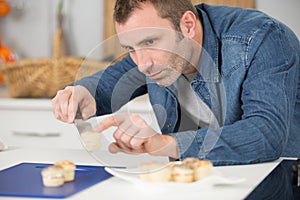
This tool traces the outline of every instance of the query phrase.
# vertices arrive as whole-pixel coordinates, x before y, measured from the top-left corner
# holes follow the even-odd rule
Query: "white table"
[[[74,200],[80,200],[87,199],[91,200],[96,199],[106,200],[119,199],[129,199],[133,200],[138,199],[156,199],[186,199],[222,199],[238,200],[243,199],[269,174],[277,165],[280,161],[251,165],[217,167],[218,171],[230,176],[245,177],[246,181],[236,185],[226,186],[220,186],[204,189],[189,191],[176,191],[171,192],[168,190],[157,190],[138,187],[134,184],[127,182],[115,177],[110,178],[91,187],[68,198]],[[66,158],[75,162],[75,164],[94,165],[100,165],[84,150],[50,149],[44,148],[10,147],[8,149],[0,153],[0,170],[1,170],[21,162],[27,162],[50,163]],[[38,199],[36,198],[0,197],[1,200],[26,199]]]

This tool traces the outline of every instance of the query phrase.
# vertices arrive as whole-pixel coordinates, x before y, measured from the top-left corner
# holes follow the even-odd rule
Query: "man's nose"
[[[136,63],[138,67],[139,71],[147,75],[151,74],[150,73],[150,69],[153,64],[151,57],[150,51],[149,53],[147,50],[137,50],[135,54],[136,58]]]

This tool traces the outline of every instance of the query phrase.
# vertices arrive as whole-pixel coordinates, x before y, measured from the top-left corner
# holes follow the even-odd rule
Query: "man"
[[[216,165],[256,163],[273,160],[283,156],[300,157],[300,85],[299,81],[300,47],[298,39],[286,26],[262,13],[254,10],[203,4],[193,7],[189,0],[117,0],[114,15],[116,31],[121,45],[129,51],[129,56],[102,71],[78,81],[58,92],[53,101],[53,111],[56,118],[65,122],[73,123],[78,106],[84,120],[95,114],[100,115],[115,112],[123,105],[135,97],[148,93],[162,133],[158,133],[138,115],[131,113],[116,114],[108,117],[99,123],[98,131],[102,131],[112,126],[118,127],[113,135],[116,141],[109,146],[111,152],[142,153],[168,156],[174,159],[182,159],[186,157],[194,157],[211,160]]]

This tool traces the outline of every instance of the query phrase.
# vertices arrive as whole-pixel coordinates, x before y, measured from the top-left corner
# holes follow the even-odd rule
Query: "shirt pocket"
[[[239,68],[244,67],[245,69],[247,57],[247,41],[245,38],[237,36],[226,36],[222,38],[221,57],[222,58],[221,65],[222,65],[221,69],[221,73],[222,77],[226,79],[231,77]]]

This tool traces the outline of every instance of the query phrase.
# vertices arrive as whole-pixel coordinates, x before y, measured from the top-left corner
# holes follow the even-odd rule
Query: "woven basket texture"
[[[52,98],[57,92],[59,90],[65,86],[81,78],[92,74],[107,67],[111,63],[88,59],[84,59],[81,57],[63,56],[63,47],[62,42],[63,38],[61,29],[57,29],[55,32],[53,42],[53,56],[50,58],[34,58],[21,60],[11,63],[7,63],[0,65],[0,74],[2,74],[10,96],[20,98]]]

